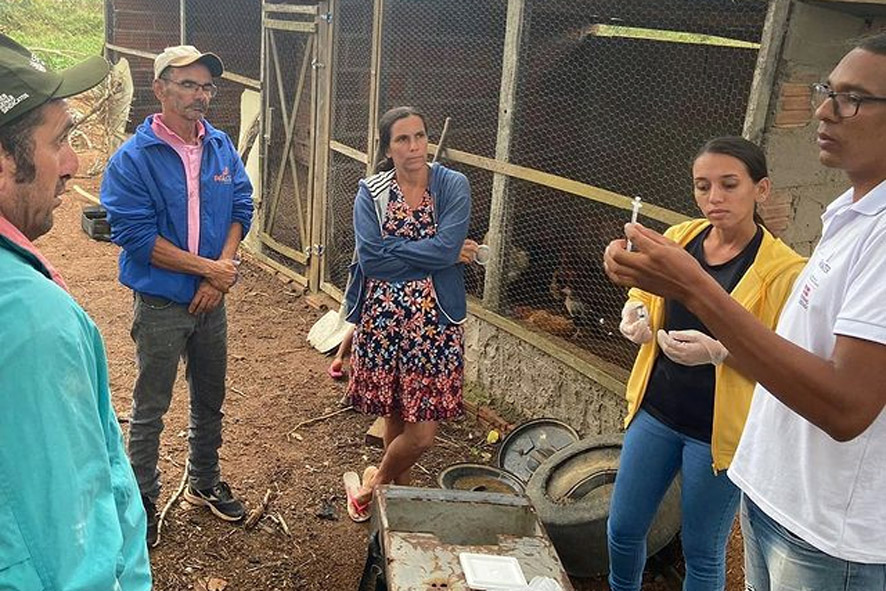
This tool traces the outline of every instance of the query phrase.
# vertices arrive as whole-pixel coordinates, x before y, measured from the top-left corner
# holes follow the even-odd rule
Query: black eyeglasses
[[[851,92],[835,92],[826,84],[816,83],[811,85],[811,100],[813,108],[817,110],[826,100],[833,99],[835,114],[841,118],[850,118],[855,116],[858,112],[860,105],[865,102],[886,102],[886,97],[863,95]]]
[[[213,83],[202,84],[189,80],[179,81],[168,78],[162,78],[163,80],[177,85],[181,87],[185,90],[195,95],[199,89],[206,93],[213,99],[218,93],[218,87]]]

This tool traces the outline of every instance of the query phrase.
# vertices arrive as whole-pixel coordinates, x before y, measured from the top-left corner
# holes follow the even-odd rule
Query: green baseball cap
[[[0,34],[0,128],[52,99],[65,98],[79,94],[99,84],[108,74],[109,66],[106,60],[99,56],[95,56],[67,69],[57,72],[49,71],[43,62],[30,51],[5,35]]]

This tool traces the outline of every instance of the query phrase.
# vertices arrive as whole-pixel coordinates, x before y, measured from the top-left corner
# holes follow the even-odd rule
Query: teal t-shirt
[[[37,259],[0,235],[0,589],[29,591],[78,589],[144,591],[151,589],[150,566],[145,539],[146,519],[135,478],[124,450],[122,435],[111,404],[105,350],[98,328],[68,293],[49,279]]]

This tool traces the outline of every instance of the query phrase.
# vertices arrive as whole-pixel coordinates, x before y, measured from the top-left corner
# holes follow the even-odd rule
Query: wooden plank
[[[261,90],[261,81],[246,76],[226,71],[222,74],[221,78],[233,81],[242,85],[253,89],[259,91]]]
[[[156,58],[158,54],[136,49],[129,48],[113,44],[107,43],[105,45],[106,49],[127,55],[153,60]]]
[[[259,235],[260,240],[267,246],[279,253],[292,259],[301,264],[308,264],[308,256],[303,252],[301,252],[278,241],[269,234],[263,230],[262,230]]]
[[[522,39],[525,5],[525,0],[509,0],[503,52],[495,157],[497,161],[506,162],[510,161],[510,147],[516,99],[520,49]],[[496,172],[493,177],[488,229],[486,241],[490,248],[490,259],[486,267],[483,297],[484,306],[488,309],[499,310],[506,268],[505,253],[505,241],[509,234],[510,223],[508,196],[509,176]]]
[[[321,291],[327,294],[339,303],[341,303],[344,299],[344,293],[338,287],[333,284],[329,282],[324,281],[320,287]]]
[[[263,13],[299,14],[314,15],[318,14],[318,6],[314,5],[300,5],[274,4],[265,2],[261,4]]]
[[[296,272],[290,268],[278,262],[262,253],[254,251],[250,251],[249,256],[254,257],[263,264],[275,270],[285,276],[290,278],[301,286],[306,287],[307,283],[306,278]]]
[[[115,52],[151,60],[154,60],[158,54],[149,52],[120,46],[112,44],[106,44],[104,48]],[[261,82],[255,79],[231,72],[226,71],[222,74],[221,78],[227,79],[253,89],[257,90],[261,90]]]
[[[329,140],[329,148],[333,151],[365,164],[369,163],[369,159],[368,155],[361,151],[341,143],[334,140]]]
[[[378,140],[377,126],[379,114],[379,74],[381,67],[381,42],[383,22],[384,0],[374,0],[372,40],[370,64],[370,80],[368,113],[367,154],[368,154],[366,170],[367,177],[373,173],[376,163],[374,162],[376,147]]]
[[[750,141],[758,144],[762,142],[777,72],[777,67],[781,56],[783,42],[786,34],[792,0],[771,0],[765,21],[761,39],[761,45],[758,55],[748,101],[742,135]]]
[[[268,169],[267,154],[273,127],[273,111],[270,105],[269,93],[260,91],[262,99],[261,132],[260,142],[259,163],[261,178],[261,193],[258,200],[255,204],[256,209],[255,214],[259,229],[266,230],[267,218],[264,211],[265,207],[264,198],[267,194],[269,186],[268,179]],[[261,87],[265,88],[270,77],[268,59],[268,39],[271,31],[261,28],[260,69]],[[261,248],[260,243],[256,248]]]
[[[314,33],[316,32],[316,24],[311,22],[287,21],[269,18],[264,18],[262,22],[263,27],[267,29],[273,29],[293,32]]]
[[[187,45],[187,0],[180,0],[179,4],[180,32],[180,45]]]
[[[586,36],[623,38],[671,43],[725,47],[741,49],[759,49],[761,44],[752,42],[724,37],[681,31],[666,30],[603,24],[593,24],[584,31]]]
[[[384,417],[378,416],[364,435],[364,445],[381,449],[384,447],[384,440],[385,422]]]
[[[318,66],[314,71],[315,75],[314,91],[312,95],[314,104],[312,111],[314,115],[312,147],[313,151],[311,176],[313,189],[310,201],[311,205],[311,232],[312,242],[323,246],[327,243],[326,229],[326,220],[328,200],[327,189],[328,169],[330,156],[329,141],[331,137],[332,81],[333,48],[335,31],[334,22],[324,21],[318,29],[316,48],[316,59]],[[311,290],[318,291],[325,277],[327,256],[311,257],[311,267],[309,277]],[[324,12],[337,13],[337,0],[329,0],[323,3]]]
[[[446,153],[448,160],[507,175],[561,191],[614,207],[626,210],[632,210],[633,198],[567,178],[537,170],[508,163],[462,151],[447,148]],[[672,225],[691,219],[683,214],[658,206],[644,200],[641,215],[667,224]],[[429,153],[433,153],[435,146],[431,143],[428,148]]]

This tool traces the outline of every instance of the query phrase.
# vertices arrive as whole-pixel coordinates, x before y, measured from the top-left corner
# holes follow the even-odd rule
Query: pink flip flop
[[[347,501],[347,508],[348,514],[351,520],[358,523],[364,522],[370,519],[371,515],[370,510],[370,501],[362,504],[356,500],[361,491],[360,477],[356,472],[350,471],[343,474],[343,479]]]

